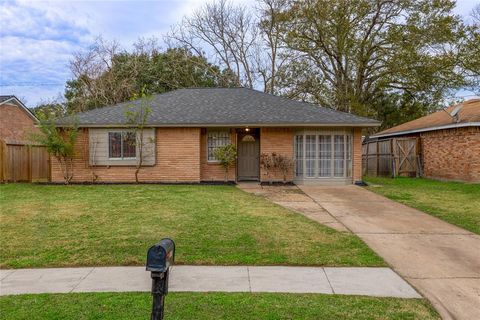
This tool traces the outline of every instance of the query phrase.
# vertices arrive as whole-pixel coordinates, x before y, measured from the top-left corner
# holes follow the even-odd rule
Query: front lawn
[[[370,297],[329,295],[287,294],[215,293],[170,293],[166,298],[165,319],[227,319],[231,320],[240,319],[353,319],[419,319],[423,320],[440,319],[438,315],[426,301],[421,299],[376,298]],[[148,319],[151,309],[151,296],[147,293],[77,293],[73,294],[53,294],[8,296],[0,297],[0,318],[12,320],[19,319],[116,319]]]
[[[394,200],[415,208],[475,233],[480,234],[480,185],[455,182],[442,182],[433,180],[417,178],[397,178],[393,179],[389,178],[370,177],[365,179],[370,185],[368,189]]]
[[[172,237],[177,243],[176,264],[255,265],[318,265],[341,266],[385,266],[384,262],[355,235],[335,231],[272,203],[261,197],[246,193],[232,186],[180,185],[73,185],[67,186],[20,184],[0,185],[0,267],[7,268],[125,265],[144,265],[147,248],[163,237]]]

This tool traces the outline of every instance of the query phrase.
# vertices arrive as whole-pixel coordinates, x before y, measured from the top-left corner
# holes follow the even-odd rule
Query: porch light
[[[246,127],[248,128],[245,128],[245,131],[248,132],[250,131],[250,128]]]

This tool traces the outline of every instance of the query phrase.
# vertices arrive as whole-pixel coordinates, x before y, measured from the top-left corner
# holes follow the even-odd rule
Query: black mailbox
[[[174,241],[168,238],[164,238],[148,249],[147,255],[146,270],[151,272],[152,284],[152,290],[153,302],[152,307],[151,320],[162,320],[164,313],[164,304],[165,296],[168,292],[169,268],[174,264],[175,250],[175,245]]]
[[[174,264],[175,246],[174,241],[168,238],[164,238],[156,244],[149,248],[147,255],[146,271],[155,272],[166,272],[170,266]]]

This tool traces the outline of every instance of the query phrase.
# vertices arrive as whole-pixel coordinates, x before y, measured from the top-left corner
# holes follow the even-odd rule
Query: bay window
[[[330,132],[324,131],[309,131],[305,132],[300,132],[296,134],[294,139],[295,157],[295,176],[298,178],[350,178],[352,175],[352,141],[351,132],[347,131]]]

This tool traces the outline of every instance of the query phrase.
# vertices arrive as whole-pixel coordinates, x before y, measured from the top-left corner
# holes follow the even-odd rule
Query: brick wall
[[[201,135],[201,144],[200,148],[201,164],[201,181],[225,181],[225,173],[224,169],[220,164],[207,161],[207,130],[202,128]],[[228,178],[231,182],[236,180],[236,166],[234,165],[229,168],[229,174]],[[232,144],[236,144],[236,134],[234,129],[231,129],[230,134]]]
[[[362,180],[362,129],[360,128],[354,128],[353,133],[353,139],[352,144],[353,142],[352,151],[352,168],[353,182]]]
[[[0,106],[0,139],[8,143],[24,143],[28,142],[28,135],[32,132],[37,132],[39,131],[35,126],[33,119],[27,114],[25,110],[16,105],[6,103]]]
[[[145,166],[140,170],[139,177],[141,181],[164,182],[224,181],[224,172],[220,164],[207,163],[206,130],[198,128],[156,128],[156,158],[154,166]],[[135,166],[97,166],[93,167],[89,165],[88,129],[81,129],[76,146],[76,155],[74,159],[74,182],[92,182],[96,175],[96,182],[133,182],[135,178]],[[260,153],[275,153],[288,156],[293,159],[293,139],[294,133],[291,128],[260,128]],[[354,129],[353,146],[353,181],[361,180],[361,128]],[[63,174],[57,161],[52,158],[52,182],[63,182]],[[272,172],[269,178],[266,174],[265,170],[261,169],[260,175],[262,181],[283,181],[283,176],[281,172]],[[229,179],[233,181],[236,177],[236,170],[233,166],[229,172]],[[232,128],[231,135],[232,143],[236,142],[236,132]],[[293,170],[288,175],[287,180],[293,180]]]
[[[424,172],[425,177],[437,179],[466,181],[471,182],[480,182],[480,127],[468,127],[462,128],[426,132],[421,134],[421,140],[423,156]]]
[[[140,181],[173,182],[200,182],[200,128],[156,128],[156,165],[147,167],[142,167],[139,174]],[[97,177],[96,182],[131,182],[135,181],[135,166],[112,166],[108,167],[104,166],[92,167],[88,165],[88,129],[81,129],[76,145],[76,154],[74,160],[74,173],[73,182],[79,182],[92,181],[95,174]],[[63,175],[59,163],[54,159],[52,159],[52,181],[57,182],[63,182]]]
[[[294,134],[292,128],[261,128],[260,133],[260,154],[267,153],[265,154],[270,154],[274,152],[280,155],[284,155],[292,159],[294,158],[293,149],[293,138]],[[270,179],[267,175],[267,172],[261,168],[260,171],[260,177],[261,181],[283,181],[283,174],[280,172],[270,172]],[[293,168],[287,177],[287,181],[293,180]]]

